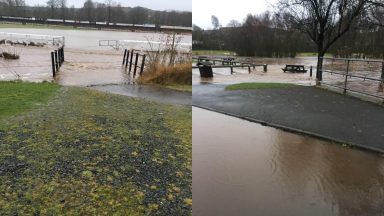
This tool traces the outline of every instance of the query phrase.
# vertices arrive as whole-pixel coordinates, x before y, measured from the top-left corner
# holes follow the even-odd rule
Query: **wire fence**
[[[322,72],[323,76],[321,82],[322,85],[324,85],[340,89],[341,89],[345,95],[349,92],[354,93],[361,94],[381,99],[384,99],[384,61],[380,60],[367,60],[359,59],[337,58],[323,58],[323,67]]]
[[[65,46],[65,38],[64,36],[44,35],[32,34],[12,33],[4,32],[0,32],[0,44],[8,44],[13,45],[18,44],[28,46],[56,46],[60,47]]]

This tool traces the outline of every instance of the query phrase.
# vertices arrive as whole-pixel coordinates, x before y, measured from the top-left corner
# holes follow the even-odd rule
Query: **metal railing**
[[[0,32],[0,41],[1,41],[5,44],[16,44],[18,43],[28,45],[33,45],[31,44],[40,45],[45,45],[58,46],[60,47],[65,46],[65,37],[63,36],[48,35],[30,34],[12,33],[4,32]]]
[[[384,95],[383,91],[384,85],[384,61],[380,60],[349,59],[347,58],[329,58],[323,57],[323,68],[321,73],[325,74],[330,75],[320,80],[320,84],[337,88],[342,90],[344,94],[351,92],[360,94],[381,99],[384,99]],[[331,61],[331,64],[324,64],[325,61]],[[331,75],[333,79],[329,79]]]

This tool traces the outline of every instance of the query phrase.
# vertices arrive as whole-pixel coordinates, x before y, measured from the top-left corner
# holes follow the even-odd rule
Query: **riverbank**
[[[191,107],[166,105],[79,87],[60,87],[51,99],[39,104],[32,110],[28,110],[0,119],[0,195],[1,214],[7,215],[14,214],[107,214],[111,213],[135,215],[154,214],[190,215],[192,207],[191,183],[192,179],[191,166],[192,155],[191,130]]]

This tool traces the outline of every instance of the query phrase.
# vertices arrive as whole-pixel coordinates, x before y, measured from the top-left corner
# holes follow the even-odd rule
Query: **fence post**
[[[231,64],[230,68],[231,70],[231,74],[233,74],[233,68]]]
[[[264,64],[263,67],[264,72],[267,72],[267,64]]]
[[[62,60],[64,63],[65,59],[65,56],[64,45],[62,48]]]
[[[138,61],[139,53],[136,53],[135,63],[134,68],[134,72],[133,76],[135,77],[136,76],[137,66]]]
[[[251,68],[249,64],[248,69],[250,75],[251,72]]]
[[[126,61],[127,49],[125,49],[124,54],[123,61],[122,65],[124,65]]]
[[[379,92],[383,92],[384,86],[384,61],[383,59],[382,66],[381,77],[381,81],[379,85]]]
[[[53,77],[57,76],[56,75],[55,60],[54,52],[51,52],[51,56],[52,66]]]
[[[311,67],[310,65],[310,77],[312,77],[313,69],[312,65]]]
[[[130,51],[128,50],[127,49],[127,54],[125,62],[125,68],[127,68],[129,60]]]
[[[140,70],[141,68],[140,73],[140,77],[142,74],[144,69],[146,56],[145,53],[142,58],[142,64]]]
[[[350,62],[349,58],[347,61],[347,70],[345,76],[344,91],[343,93],[346,94],[347,90],[347,85],[348,77]]]
[[[61,49],[58,49],[58,60],[59,68],[60,68],[62,64],[62,60],[61,62],[62,59],[61,54]]]
[[[56,71],[57,73],[59,69],[58,58],[58,52],[59,51],[55,50],[55,61]]]
[[[134,50],[132,50],[130,58],[130,62],[128,63],[130,63],[129,68],[129,72],[131,72],[132,63],[134,52]]]

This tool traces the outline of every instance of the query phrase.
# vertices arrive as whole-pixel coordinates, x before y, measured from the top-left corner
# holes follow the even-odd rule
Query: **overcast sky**
[[[275,0],[233,0],[229,1],[217,0],[193,0],[193,8],[192,12],[193,16],[193,23],[205,29],[209,29],[212,28],[211,20],[211,16],[213,15],[217,16],[219,20],[221,25],[226,26],[230,20],[235,19],[241,23],[248,13],[255,14],[259,14],[269,9],[273,9],[271,5],[277,1]]]
[[[119,2],[124,6],[128,6],[132,7],[136,6],[140,6],[152,9],[159,10],[172,10],[191,11],[192,9],[192,0],[115,0],[115,2]],[[82,7],[85,1],[86,0],[67,0],[68,4],[69,7],[73,5],[75,5],[75,7]],[[38,4],[42,5],[46,5],[47,0],[26,0],[26,4],[32,6]],[[95,0],[93,1],[100,2],[106,2],[103,0]]]

